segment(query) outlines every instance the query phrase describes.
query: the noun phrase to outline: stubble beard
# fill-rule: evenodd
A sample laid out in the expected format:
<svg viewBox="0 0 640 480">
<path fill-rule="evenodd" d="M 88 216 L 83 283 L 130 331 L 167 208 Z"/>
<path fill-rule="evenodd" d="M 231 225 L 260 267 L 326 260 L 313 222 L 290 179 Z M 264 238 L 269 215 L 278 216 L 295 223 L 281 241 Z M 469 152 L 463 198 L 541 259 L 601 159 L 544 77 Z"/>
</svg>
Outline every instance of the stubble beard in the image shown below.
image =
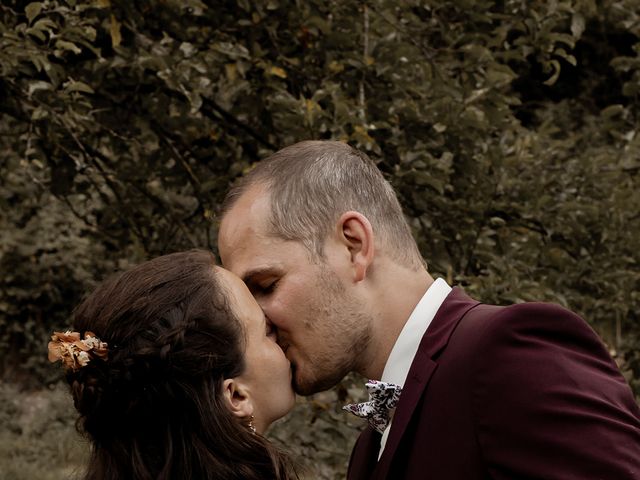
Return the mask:
<svg viewBox="0 0 640 480">
<path fill-rule="evenodd" d="M 332 271 L 323 268 L 320 274 L 315 296 L 308 309 L 309 314 L 304 321 L 305 328 L 317 338 L 318 349 L 313 352 L 313 356 L 309 355 L 303 368 L 294 365 L 293 385 L 296 392 L 301 395 L 308 395 L 332 388 L 337 384 L 350 372 L 360 370 L 360 366 L 365 359 L 365 353 L 371 341 L 371 320 L 367 314 L 366 306 L 361 304 L 359 300 L 348 296 L 339 279 Z"/>
</svg>

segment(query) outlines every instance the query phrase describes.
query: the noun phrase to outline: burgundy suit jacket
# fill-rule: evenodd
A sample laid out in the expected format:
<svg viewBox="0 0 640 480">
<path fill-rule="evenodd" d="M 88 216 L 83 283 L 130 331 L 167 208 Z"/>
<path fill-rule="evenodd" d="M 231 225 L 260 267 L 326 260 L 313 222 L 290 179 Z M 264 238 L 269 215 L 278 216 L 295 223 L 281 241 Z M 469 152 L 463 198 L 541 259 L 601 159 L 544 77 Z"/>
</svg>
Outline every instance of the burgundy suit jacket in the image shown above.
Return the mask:
<svg viewBox="0 0 640 480">
<path fill-rule="evenodd" d="M 380 434 L 367 426 L 353 448 L 347 479 L 510 480 L 640 480 L 640 410 L 628 385 L 596 334 L 580 317 L 558 306 L 548 304 L 530 303 L 501 307 L 479 304 L 455 287 L 441 307 L 423 337 L 407 377 L 382 456 L 377 462 Z"/>
</svg>

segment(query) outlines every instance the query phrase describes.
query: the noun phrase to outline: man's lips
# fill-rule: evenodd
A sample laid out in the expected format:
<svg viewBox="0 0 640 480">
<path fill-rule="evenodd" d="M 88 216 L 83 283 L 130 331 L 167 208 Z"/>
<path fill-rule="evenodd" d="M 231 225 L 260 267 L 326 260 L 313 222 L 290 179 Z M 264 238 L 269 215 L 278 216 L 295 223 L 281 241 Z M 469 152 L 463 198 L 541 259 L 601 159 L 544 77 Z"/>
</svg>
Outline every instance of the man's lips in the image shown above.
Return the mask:
<svg viewBox="0 0 640 480">
<path fill-rule="evenodd" d="M 286 354 L 289 347 L 289 343 L 278 338 L 277 341 L 278 346 L 280 347 L 282 351 Z"/>
<path fill-rule="evenodd" d="M 284 351 L 285 356 L 289 362 L 293 365 L 295 362 L 294 363 L 294 358 L 292 357 L 292 353 L 288 346 L 287 347 Z"/>
<path fill-rule="evenodd" d="M 284 344 L 280 346 L 287 359 L 293 368 L 295 367 L 295 363 L 293 358 L 292 357 L 292 350 L 290 350 L 290 345 L 288 344 Z"/>
</svg>

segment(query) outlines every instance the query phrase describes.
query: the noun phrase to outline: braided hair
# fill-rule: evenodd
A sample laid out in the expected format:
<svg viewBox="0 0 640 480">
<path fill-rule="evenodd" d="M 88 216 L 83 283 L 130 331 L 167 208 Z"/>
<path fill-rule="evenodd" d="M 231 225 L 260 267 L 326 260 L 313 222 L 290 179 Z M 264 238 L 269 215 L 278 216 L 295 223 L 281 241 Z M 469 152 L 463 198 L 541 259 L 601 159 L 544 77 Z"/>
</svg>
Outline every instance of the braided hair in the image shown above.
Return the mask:
<svg viewBox="0 0 640 480">
<path fill-rule="evenodd" d="M 79 415 L 77 428 L 91 440 L 92 451 L 84 480 L 247 479 L 285 479 L 298 478 L 289 458 L 261 436 L 253 433 L 228 409 L 223 396 L 223 380 L 240 375 L 244 368 L 244 346 L 242 326 L 231 310 L 226 293 L 216 280 L 213 254 L 202 249 L 163 256 L 141 264 L 104 282 L 74 311 L 74 330 L 93 332 L 109 345 L 109 359 L 94 358 L 87 366 L 66 374 Z"/>
</svg>

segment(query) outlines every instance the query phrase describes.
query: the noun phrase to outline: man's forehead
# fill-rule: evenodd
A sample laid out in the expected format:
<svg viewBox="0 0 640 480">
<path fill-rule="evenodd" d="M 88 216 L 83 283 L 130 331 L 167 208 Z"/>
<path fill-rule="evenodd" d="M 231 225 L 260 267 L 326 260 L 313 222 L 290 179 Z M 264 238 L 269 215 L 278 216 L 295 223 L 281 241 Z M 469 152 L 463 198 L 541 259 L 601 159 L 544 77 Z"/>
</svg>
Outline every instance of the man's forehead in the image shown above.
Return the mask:
<svg viewBox="0 0 640 480">
<path fill-rule="evenodd" d="M 286 260 L 288 248 L 285 241 L 268 234 L 263 229 L 259 229 L 252 225 L 243 225 L 242 227 L 222 229 L 219 235 L 219 251 L 223 266 L 229 269 L 246 282 L 247 278 L 267 275 L 277 271 L 282 268 L 282 262 Z"/>
<path fill-rule="evenodd" d="M 266 187 L 261 185 L 254 185 L 245 190 L 235 201 L 232 206 L 225 215 L 224 218 L 238 218 L 241 220 L 247 217 L 263 217 L 270 211 L 270 196 Z"/>
<path fill-rule="evenodd" d="M 238 198 L 231 208 L 226 212 L 222 218 L 218 235 L 218 241 L 221 251 L 236 246 L 243 242 L 256 236 L 262 236 L 264 232 L 269 212 L 269 202 L 265 195 L 254 189 L 250 189 Z"/>
</svg>

